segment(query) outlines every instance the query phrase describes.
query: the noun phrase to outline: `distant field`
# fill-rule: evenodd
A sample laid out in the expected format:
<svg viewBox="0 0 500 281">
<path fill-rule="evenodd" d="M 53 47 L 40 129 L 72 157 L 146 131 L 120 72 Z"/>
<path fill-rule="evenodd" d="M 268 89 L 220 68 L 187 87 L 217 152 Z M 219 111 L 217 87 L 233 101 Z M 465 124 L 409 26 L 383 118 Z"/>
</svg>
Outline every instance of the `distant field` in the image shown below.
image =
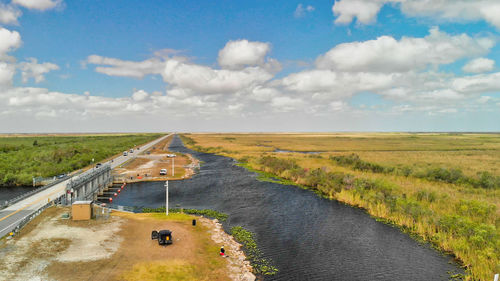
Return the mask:
<svg viewBox="0 0 500 281">
<path fill-rule="evenodd" d="M 92 164 L 92 158 L 97 163 L 128 148 L 148 142 L 159 137 L 164 134 L 100 134 L 96 135 L 80 134 L 66 134 L 62 135 L 32 135 L 28 136 L 10 135 L 3 135 L 0 138 L 0 186 L 25 185 L 32 185 L 32 177 L 49 177 L 73 171 Z"/>
<path fill-rule="evenodd" d="M 276 176 L 283 183 L 295 184 L 314 191 L 322 196 L 366 209 L 369 214 L 401 227 L 404 230 L 432 243 L 444 251 L 451 252 L 468 267 L 468 280 L 490 280 L 500 269 L 500 134 L 448 134 L 370 133 L 326 134 L 185 134 L 182 139 L 189 147 L 199 151 L 221 154 L 237 159 L 244 166 L 262 172 L 261 179 L 273 181 Z"/>
</svg>

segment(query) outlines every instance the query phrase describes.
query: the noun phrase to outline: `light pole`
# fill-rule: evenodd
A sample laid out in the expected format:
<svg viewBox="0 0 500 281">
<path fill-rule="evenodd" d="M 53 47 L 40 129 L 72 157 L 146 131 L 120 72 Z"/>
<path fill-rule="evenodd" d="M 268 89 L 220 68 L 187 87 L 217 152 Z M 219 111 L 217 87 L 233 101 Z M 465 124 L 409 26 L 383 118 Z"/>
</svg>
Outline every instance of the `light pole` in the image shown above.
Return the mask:
<svg viewBox="0 0 500 281">
<path fill-rule="evenodd" d="M 169 200 L 168 195 L 168 179 L 165 184 L 166 190 L 166 214 L 168 217 L 168 198 Z"/>
</svg>

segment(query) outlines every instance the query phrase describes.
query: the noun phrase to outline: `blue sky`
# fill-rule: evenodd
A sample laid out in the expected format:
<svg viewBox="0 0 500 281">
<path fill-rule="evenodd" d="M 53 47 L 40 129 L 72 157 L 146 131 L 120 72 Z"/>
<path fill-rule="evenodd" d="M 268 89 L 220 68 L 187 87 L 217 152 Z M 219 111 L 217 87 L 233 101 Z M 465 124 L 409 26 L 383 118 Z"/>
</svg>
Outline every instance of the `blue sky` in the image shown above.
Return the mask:
<svg viewBox="0 0 500 281">
<path fill-rule="evenodd" d="M 0 132 L 151 131 L 475 131 L 500 131 L 500 54 L 499 39 L 500 21 L 496 15 L 500 8 L 498 1 L 447 0 L 431 7 L 423 0 L 259 1 L 120 1 L 0 0 L 0 111 Z"/>
</svg>

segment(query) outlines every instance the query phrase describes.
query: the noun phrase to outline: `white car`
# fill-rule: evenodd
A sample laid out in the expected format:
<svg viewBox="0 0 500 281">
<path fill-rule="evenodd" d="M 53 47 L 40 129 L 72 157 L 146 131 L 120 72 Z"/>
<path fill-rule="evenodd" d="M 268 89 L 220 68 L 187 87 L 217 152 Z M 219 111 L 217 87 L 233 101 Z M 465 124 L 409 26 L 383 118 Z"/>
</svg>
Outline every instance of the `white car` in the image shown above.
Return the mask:
<svg viewBox="0 0 500 281">
<path fill-rule="evenodd" d="M 161 169 L 159 174 L 162 175 L 166 175 L 167 173 L 167 169 Z"/>
<path fill-rule="evenodd" d="M 123 153 L 123 156 L 127 156 L 128 154 L 125 150 Z"/>
</svg>

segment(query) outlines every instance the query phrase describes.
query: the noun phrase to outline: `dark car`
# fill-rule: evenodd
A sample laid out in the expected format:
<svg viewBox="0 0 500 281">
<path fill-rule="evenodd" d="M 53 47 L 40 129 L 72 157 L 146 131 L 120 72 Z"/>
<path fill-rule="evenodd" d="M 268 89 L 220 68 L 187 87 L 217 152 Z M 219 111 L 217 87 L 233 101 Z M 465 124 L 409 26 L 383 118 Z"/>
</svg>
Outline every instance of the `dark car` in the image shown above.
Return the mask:
<svg viewBox="0 0 500 281">
<path fill-rule="evenodd" d="M 158 233 L 158 241 L 159 245 L 165 245 L 172 244 L 172 232 L 169 230 L 160 230 Z"/>
<path fill-rule="evenodd" d="M 95 167 L 98 168 L 102 166 L 102 164 L 101 163 L 97 163 Z"/>
</svg>

